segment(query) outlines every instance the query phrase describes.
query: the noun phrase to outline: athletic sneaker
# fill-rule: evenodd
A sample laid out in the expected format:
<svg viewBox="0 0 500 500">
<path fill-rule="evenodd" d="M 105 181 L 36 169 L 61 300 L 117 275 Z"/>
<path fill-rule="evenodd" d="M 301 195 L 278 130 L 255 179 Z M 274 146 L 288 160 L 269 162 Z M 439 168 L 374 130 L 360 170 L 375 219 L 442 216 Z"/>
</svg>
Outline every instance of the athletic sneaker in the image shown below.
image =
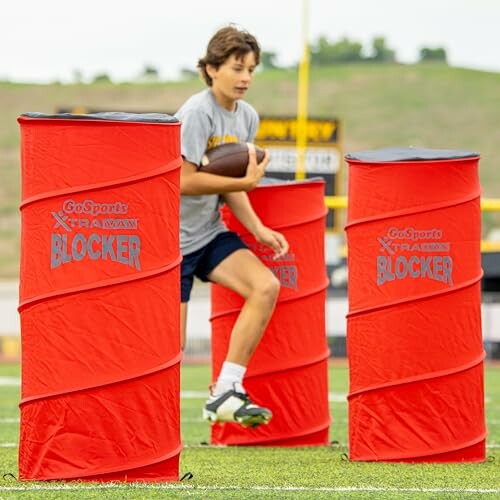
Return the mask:
<svg viewBox="0 0 500 500">
<path fill-rule="evenodd" d="M 239 383 L 234 383 L 233 388 L 219 395 L 210 394 L 203 410 L 203 418 L 213 423 L 236 422 L 244 426 L 254 427 L 263 424 L 268 424 L 272 417 L 272 412 L 268 409 L 254 404 Z"/>
</svg>

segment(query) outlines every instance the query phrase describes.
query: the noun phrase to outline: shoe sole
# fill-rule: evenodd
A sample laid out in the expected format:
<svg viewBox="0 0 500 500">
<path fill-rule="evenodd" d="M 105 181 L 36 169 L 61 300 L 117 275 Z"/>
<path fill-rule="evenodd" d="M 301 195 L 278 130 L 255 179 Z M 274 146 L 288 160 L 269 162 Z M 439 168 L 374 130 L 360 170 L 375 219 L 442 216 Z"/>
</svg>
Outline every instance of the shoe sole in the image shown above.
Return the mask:
<svg viewBox="0 0 500 500">
<path fill-rule="evenodd" d="M 269 413 L 264 413 L 257 416 L 252 416 L 236 418 L 236 421 L 241 425 L 247 427 L 255 427 L 261 425 L 267 425 L 270 421 L 273 415 Z"/>
<path fill-rule="evenodd" d="M 255 427 L 261 425 L 267 425 L 272 418 L 272 414 L 266 412 L 259 415 L 256 415 L 244 417 L 238 417 L 234 420 L 219 420 L 215 412 L 209 411 L 204 408 L 203 411 L 203 419 L 207 421 L 212 424 L 218 423 L 222 424 L 227 423 L 237 423 L 245 427 Z"/>
</svg>

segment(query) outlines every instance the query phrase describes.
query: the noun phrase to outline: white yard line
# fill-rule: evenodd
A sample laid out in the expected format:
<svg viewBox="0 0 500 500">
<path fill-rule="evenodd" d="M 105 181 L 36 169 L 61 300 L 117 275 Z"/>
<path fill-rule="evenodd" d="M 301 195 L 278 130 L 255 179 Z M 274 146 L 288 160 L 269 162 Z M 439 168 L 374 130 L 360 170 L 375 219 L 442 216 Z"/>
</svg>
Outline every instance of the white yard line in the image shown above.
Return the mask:
<svg viewBox="0 0 500 500">
<path fill-rule="evenodd" d="M 234 485 L 222 486 L 199 486 L 190 484 L 168 483 L 159 484 L 119 483 L 111 484 L 89 485 L 71 485 L 67 484 L 57 485 L 47 485 L 7 486 L 1 486 L 0 491 L 74 491 L 107 490 L 113 489 L 122 490 L 163 490 L 208 491 L 232 491 L 253 492 L 262 491 L 285 492 L 378 492 L 413 493 L 417 494 L 426 493 L 464 493 L 483 494 L 500 493 L 500 489 L 496 488 L 404 488 L 365 486 L 327 487 L 311 487 L 289 486 L 285 487 L 257 486 L 242 487 Z"/>
<path fill-rule="evenodd" d="M 7 376 L 0 376 L 0 386 L 20 386 L 20 379 L 19 377 Z"/>
</svg>

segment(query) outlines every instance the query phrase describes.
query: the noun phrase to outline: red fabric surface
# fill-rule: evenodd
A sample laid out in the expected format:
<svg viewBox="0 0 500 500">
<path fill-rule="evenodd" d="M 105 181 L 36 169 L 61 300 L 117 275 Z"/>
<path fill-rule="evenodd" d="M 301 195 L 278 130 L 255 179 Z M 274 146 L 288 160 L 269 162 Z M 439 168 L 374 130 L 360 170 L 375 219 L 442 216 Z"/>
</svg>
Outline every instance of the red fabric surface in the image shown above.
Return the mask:
<svg viewBox="0 0 500 500">
<path fill-rule="evenodd" d="M 19 468 L 21 479 L 78 479 L 136 481 L 177 480 L 180 449 L 179 384 L 180 343 L 179 338 L 179 169 L 181 164 L 178 123 L 148 123 L 87 120 L 38 119 L 20 117 L 22 145 L 22 225 L 20 291 L 20 308 L 22 347 L 22 387 Z"/>
<path fill-rule="evenodd" d="M 349 410 L 349 439 L 350 459 L 367 460 L 447 462 L 484 460 L 485 423 L 484 412 L 483 363 L 484 356 L 481 331 L 480 193 L 477 170 L 478 157 L 460 160 L 378 163 L 349 162 L 348 217 L 347 230 L 349 279 L 348 284 L 349 311 L 347 325 L 347 342 L 350 378 Z"/>
<path fill-rule="evenodd" d="M 324 261 L 324 232 L 325 228 L 324 181 L 309 181 L 257 187 L 249 195 L 253 206 L 263 223 L 282 232 L 290 243 L 290 253 L 279 261 L 272 260 L 272 251 L 256 242 L 227 208 L 223 208 L 223 216 L 229 228 L 238 232 L 246 243 L 280 279 L 282 285 L 275 312 L 257 349 L 248 366 L 244 384 L 253 400 L 272 409 L 273 418 L 269 424 L 252 429 L 246 429 L 234 424 L 214 425 L 211 431 L 211 443 L 216 444 L 282 446 L 323 445 L 328 443 L 330 419 L 328 402 L 327 361 L 329 353 L 326 341 L 325 322 L 326 279 Z M 236 294 L 220 286 L 212 285 L 212 378 L 216 380 L 227 352 L 232 327 L 243 304 L 242 299 Z"/>
</svg>

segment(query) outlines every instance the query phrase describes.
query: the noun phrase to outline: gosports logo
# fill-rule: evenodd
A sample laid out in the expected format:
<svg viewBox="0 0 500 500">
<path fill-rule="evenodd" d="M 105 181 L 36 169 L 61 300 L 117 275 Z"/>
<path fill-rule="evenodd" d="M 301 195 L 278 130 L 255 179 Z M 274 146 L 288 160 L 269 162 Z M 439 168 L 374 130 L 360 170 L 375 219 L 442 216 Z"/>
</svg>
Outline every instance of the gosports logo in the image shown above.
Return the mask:
<svg viewBox="0 0 500 500">
<path fill-rule="evenodd" d="M 377 256 L 377 286 L 396 280 L 426 278 L 436 280 L 452 286 L 453 282 L 452 278 L 453 264 L 452 258 L 449 254 L 451 243 L 442 241 L 443 233 L 441 229 L 418 229 L 411 227 L 400 229 L 392 226 L 385 235 L 376 237 L 380 246 L 379 250 L 381 254 Z"/>
<path fill-rule="evenodd" d="M 56 268 L 64 264 L 81 261 L 86 258 L 93 260 L 109 260 L 140 269 L 140 253 L 141 245 L 140 237 L 136 234 L 116 234 L 97 232 L 86 234 L 72 231 L 84 228 L 91 229 L 95 228 L 116 231 L 138 229 L 138 222 L 136 218 L 117 217 L 128 214 L 128 205 L 121 202 L 101 203 L 90 200 L 79 202 L 69 199 L 63 202 L 61 210 L 50 212 L 55 221 L 54 228 L 60 231 L 51 234 L 51 269 Z"/>
</svg>

